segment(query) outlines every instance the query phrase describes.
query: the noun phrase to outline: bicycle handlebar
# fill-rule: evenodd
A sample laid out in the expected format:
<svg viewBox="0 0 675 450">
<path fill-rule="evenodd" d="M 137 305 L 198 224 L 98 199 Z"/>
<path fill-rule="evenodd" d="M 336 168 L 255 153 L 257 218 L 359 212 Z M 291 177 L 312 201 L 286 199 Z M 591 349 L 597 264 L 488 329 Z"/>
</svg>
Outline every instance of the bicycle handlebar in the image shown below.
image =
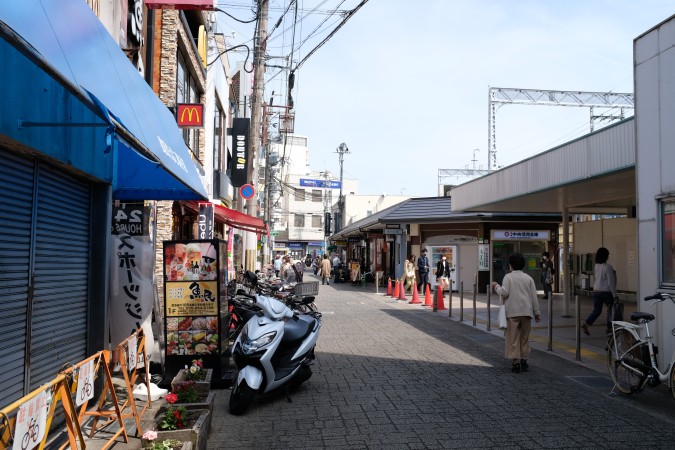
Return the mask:
<svg viewBox="0 0 675 450">
<path fill-rule="evenodd" d="M 654 294 L 649 296 L 644 297 L 644 301 L 656 300 L 657 302 L 660 301 L 664 301 L 667 299 L 669 299 L 675 303 L 675 298 L 673 298 L 670 294 L 663 292 L 658 292 Z"/>
</svg>

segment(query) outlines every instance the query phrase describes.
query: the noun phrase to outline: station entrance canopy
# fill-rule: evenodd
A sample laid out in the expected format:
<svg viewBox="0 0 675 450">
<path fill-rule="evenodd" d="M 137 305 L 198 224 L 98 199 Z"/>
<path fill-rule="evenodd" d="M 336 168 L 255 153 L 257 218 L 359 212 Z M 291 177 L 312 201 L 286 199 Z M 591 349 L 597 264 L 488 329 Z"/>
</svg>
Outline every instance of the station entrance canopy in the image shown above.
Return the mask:
<svg viewBox="0 0 675 450">
<path fill-rule="evenodd" d="M 208 198 L 205 189 L 173 116 L 130 62 L 102 24 L 83 0 L 22 0 L 13 2 L 0 2 L 0 55 L 11 56 L 12 66 L 4 69 L 0 79 L 4 99 L 0 101 L 3 111 L 17 111 L 3 123 L 0 132 L 12 140 L 43 152 L 49 156 L 112 185 L 114 200 L 202 200 Z M 16 88 L 24 89 L 17 93 Z"/>
</svg>

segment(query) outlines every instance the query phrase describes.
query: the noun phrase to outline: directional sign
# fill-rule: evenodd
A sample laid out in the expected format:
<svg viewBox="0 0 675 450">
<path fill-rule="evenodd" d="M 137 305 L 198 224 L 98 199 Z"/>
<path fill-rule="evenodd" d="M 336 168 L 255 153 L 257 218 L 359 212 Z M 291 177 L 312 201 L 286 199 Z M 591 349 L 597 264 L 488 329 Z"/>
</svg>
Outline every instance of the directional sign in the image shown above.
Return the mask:
<svg viewBox="0 0 675 450">
<path fill-rule="evenodd" d="M 240 190 L 240 194 L 243 199 L 248 200 L 254 197 L 255 193 L 255 191 L 254 187 L 250 184 L 245 184 L 241 186 Z"/>
</svg>

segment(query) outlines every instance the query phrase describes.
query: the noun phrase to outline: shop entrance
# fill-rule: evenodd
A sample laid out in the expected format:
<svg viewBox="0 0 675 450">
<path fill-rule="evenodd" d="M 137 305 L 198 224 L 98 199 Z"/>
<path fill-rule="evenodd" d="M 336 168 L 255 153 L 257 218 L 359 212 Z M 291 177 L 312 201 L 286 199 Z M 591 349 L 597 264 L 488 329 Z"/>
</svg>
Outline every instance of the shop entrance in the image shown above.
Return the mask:
<svg viewBox="0 0 675 450">
<path fill-rule="evenodd" d="M 538 267 L 538 263 L 541 259 L 541 255 L 546 249 L 546 242 L 542 241 L 511 241 L 507 242 L 493 242 L 493 255 L 492 260 L 493 280 L 501 284 L 505 275 L 509 272 L 508 257 L 511 254 L 516 252 L 522 254 L 526 261 L 526 265 L 523 271 L 532 277 L 538 290 L 543 289 L 540 278 L 540 271 Z"/>
</svg>

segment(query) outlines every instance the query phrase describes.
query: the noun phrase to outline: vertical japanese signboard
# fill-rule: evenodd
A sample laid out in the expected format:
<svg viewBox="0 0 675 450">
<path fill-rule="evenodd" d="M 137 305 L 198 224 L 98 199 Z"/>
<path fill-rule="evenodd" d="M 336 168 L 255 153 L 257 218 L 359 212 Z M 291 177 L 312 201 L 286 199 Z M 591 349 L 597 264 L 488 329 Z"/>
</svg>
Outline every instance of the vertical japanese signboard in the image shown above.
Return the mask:
<svg viewBox="0 0 675 450">
<path fill-rule="evenodd" d="M 207 368 L 213 368 L 215 377 L 221 374 L 222 356 L 227 348 L 227 342 L 221 339 L 226 333 L 227 318 L 227 242 L 216 239 L 188 241 L 165 241 L 164 245 L 165 307 L 164 305 L 166 347 L 165 351 L 167 367 L 179 369 L 188 364 L 194 359 L 201 358 Z"/>
<path fill-rule="evenodd" d="M 153 346 L 153 334 L 151 325 L 154 295 L 152 281 L 155 262 L 155 247 L 150 227 L 154 213 L 152 206 L 147 206 L 142 202 L 115 203 L 112 213 L 111 243 L 112 247 L 111 255 L 110 300 L 110 326 L 111 342 L 116 345 L 126 339 L 139 328 L 143 328 L 146 339 L 146 353 L 149 359 Z"/>
</svg>

